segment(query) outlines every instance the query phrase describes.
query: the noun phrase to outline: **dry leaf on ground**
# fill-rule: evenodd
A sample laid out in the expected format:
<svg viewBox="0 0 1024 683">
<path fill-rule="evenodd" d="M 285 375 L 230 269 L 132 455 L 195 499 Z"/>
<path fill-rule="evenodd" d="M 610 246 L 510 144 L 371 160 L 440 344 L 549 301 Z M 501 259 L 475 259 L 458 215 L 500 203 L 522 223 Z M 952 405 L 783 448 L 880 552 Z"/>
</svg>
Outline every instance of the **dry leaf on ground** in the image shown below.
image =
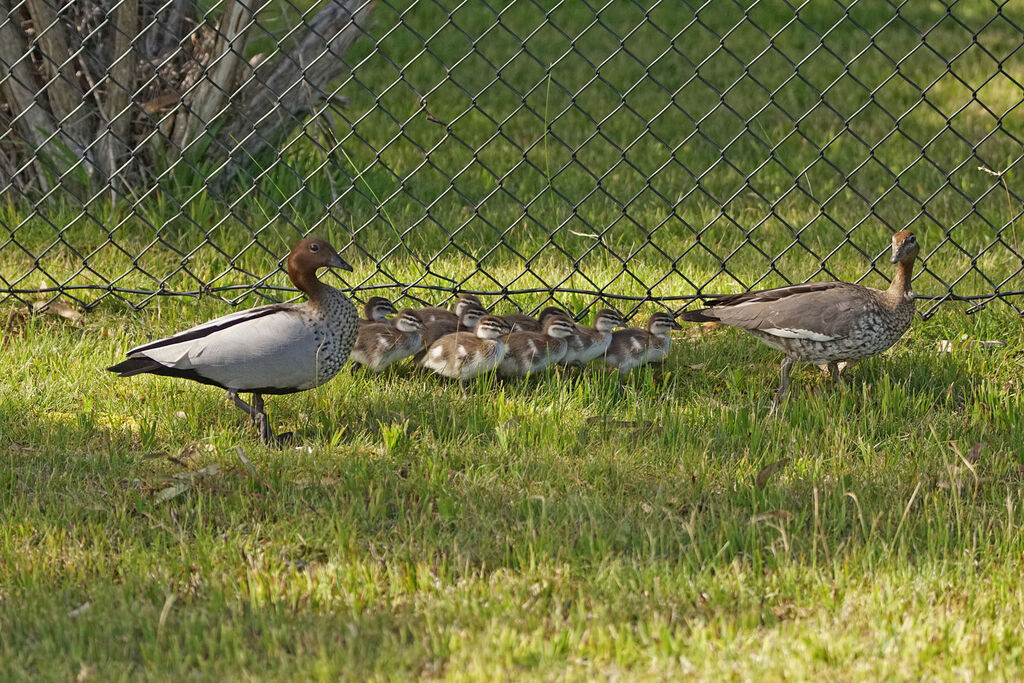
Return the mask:
<svg viewBox="0 0 1024 683">
<path fill-rule="evenodd" d="M 776 473 L 782 470 L 789 462 L 789 458 L 785 457 L 777 461 L 769 464 L 762 468 L 757 474 L 755 478 L 755 485 L 759 488 L 764 488 L 770 478 Z"/>
<path fill-rule="evenodd" d="M 83 319 L 83 315 L 65 302 L 60 300 L 56 300 L 49 302 L 39 302 L 33 305 L 33 312 L 38 313 L 49 314 L 61 317 L 73 323 L 80 323 Z"/>
</svg>

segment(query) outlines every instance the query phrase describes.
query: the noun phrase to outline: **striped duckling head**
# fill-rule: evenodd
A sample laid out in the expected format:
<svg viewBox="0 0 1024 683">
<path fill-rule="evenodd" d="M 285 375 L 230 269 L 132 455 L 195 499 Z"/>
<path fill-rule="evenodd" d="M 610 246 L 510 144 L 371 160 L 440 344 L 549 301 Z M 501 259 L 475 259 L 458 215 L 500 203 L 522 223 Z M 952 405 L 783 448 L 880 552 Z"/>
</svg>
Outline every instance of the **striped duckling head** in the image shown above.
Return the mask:
<svg viewBox="0 0 1024 683">
<path fill-rule="evenodd" d="M 480 320 L 487 315 L 486 310 L 478 304 L 467 302 L 463 305 L 460 301 L 462 307 L 459 313 L 459 328 L 470 331 L 476 330 Z"/>
<path fill-rule="evenodd" d="M 387 298 L 376 296 L 368 299 L 365 303 L 363 309 L 365 319 L 374 322 L 386 322 L 389 316 L 398 313 L 395 307 Z"/>
<path fill-rule="evenodd" d="M 398 330 L 405 333 L 419 332 L 424 328 L 424 324 L 420 318 L 411 309 L 405 309 L 392 321 L 392 325 Z"/>
<path fill-rule="evenodd" d="M 576 326 L 567 316 L 561 315 L 549 315 L 544 322 L 544 334 L 551 337 L 558 339 L 568 338 L 576 332 Z"/>
<path fill-rule="evenodd" d="M 478 320 L 475 329 L 476 336 L 482 339 L 497 339 L 508 334 L 512 331 L 512 327 L 500 317 L 485 315 Z"/>
<path fill-rule="evenodd" d="M 454 312 L 461 320 L 464 312 L 468 309 L 483 309 L 483 306 L 480 300 L 473 294 L 462 294 L 455 305 Z"/>
<path fill-rule="evenodd" d="M 672 329 L 682 329 L 671 314 L 664 312 L 656 312 L 650 318 L 648 324 L 648 332 L 653 335 L 662 336 L 667 335 Z"/>
<path fill-rule="evenodd" d="M 609 332 L 616 328 L 626 326 L 621 313 L 611 308 L 606 308 L 598 311 L 595 317 L 594 324 L 594 328 L 601 332 Z"/>
</svg>

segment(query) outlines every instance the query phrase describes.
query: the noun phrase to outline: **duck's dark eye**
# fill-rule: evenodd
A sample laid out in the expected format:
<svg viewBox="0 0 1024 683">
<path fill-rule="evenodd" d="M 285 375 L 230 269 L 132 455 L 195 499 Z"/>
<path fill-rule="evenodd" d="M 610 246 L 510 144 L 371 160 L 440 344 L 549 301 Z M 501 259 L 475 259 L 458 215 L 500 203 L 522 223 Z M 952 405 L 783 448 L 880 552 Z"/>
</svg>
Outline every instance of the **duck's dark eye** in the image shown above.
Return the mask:
<svg viewBox="0 0 1024 683">
<path fill-rule="evenodd" d="M 310 250 L 313 252 L 318 252 L 320 248 L 319 244 L 315 243 L 314 243 L 310 245 Z"/>
</svg>

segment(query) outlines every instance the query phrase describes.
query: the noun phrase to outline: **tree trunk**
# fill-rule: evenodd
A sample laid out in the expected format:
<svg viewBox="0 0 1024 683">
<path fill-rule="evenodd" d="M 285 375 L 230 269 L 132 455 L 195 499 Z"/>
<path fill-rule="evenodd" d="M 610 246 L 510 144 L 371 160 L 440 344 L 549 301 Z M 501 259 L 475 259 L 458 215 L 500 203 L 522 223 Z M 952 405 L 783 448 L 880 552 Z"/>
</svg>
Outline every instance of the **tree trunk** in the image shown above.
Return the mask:
<svg viewBox="0 0 1024 683">
<path fill-rule="evenodd" d="M 376 0 L 326 0 L 314 16 L 289 33 L 291 40 L 254 68 L 245 54 L 258 9 L 250 0 L 223 0 L 223 5 L 204 15 L 193 0 L 26 0 L 15 7 L 11 0 L 0 0 L 0 123 L 9 122 L 0 132 L 0 191 L 45 192 L 59 184 L 68 189 L 77 183 L 105 185 L 151 175 L 150 163 L 196 152 L 206 161 L 223 164 L 221 178 L 231 178 L 268 147 L 282 143 L 330 94 L 331 83 L 347 71 L 343 55 L 366 30 Z"/>
<path fill-rule="evenodd" d="M 38 165 L 48 157 L 60 158 L 51 140 L 56 128 L 55 122 L 46 107 L 35 99 L 41 88 L 32 64 L 28 59 L 27 42 L 20 25 L 20 14 L 12 10 L 9 0 L 0 0 L 0 65 L 4 70 L 0 74 L 0 90 L 13 124 L 8 133 L 17 133 L 17 138 L 9 142 L 21 143 L 14 152 L 15 164 L 4 174 L 16 179 L 21 179 L 26 186 L 34 180 L 44 192 L 50 185 L 46 171 Z"/>
<path fill-rule="evenodd" d="M 109 76 L 104 80 L 105 94 L 100 106 L 101 126 L 98 132 L 96 162 L 102 177 L 112 181 L 126 162 L 129 152 L 134 146 L 129 138 L 131 118 L 130 106 L 135 99 L 136 83 L 136 59 L 131 45 L 138 29 L 138 0 L 122 0 L 114 12 L 113 22 L 114 28 L 111 46 Z"/>
<path fill-rule="evenodd" d="M 265 148 L 281 144 L 295 128 L 302 124 L 318 103 L 331 97 L 330 83 L 348 69 L 343 60 L 355 40 L 366 33 L 375 0 L 330 0 L 309 23 L 306 30 L 290 50 L 257 66 L 254 78 L 250 78 L 232 97 L 233 114 L 217 132 L 215 149 L 228 151 L 230 161 L 228 175 L 258 156 Z"/>
</svg>

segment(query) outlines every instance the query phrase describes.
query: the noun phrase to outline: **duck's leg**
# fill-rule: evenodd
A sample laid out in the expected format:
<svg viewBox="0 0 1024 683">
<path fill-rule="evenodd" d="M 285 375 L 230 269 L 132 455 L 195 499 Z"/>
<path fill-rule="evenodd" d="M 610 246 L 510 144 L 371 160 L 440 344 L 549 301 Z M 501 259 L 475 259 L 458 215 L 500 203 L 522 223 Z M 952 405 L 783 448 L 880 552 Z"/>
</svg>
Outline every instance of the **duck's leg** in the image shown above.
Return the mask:
<svg viewBox="0 0 1024 683">
<path fill-rule="evenodd" d="M 258 429 L 261 442 L 267 445 L 282 447 L 286 442 L 292 438 L 294 432 L 286 432 L 275 435 L 270 425 L 268 416 L 265 410 L 265 405 L 263 396 L 257 393 L 253 393 L 253 407 L 256 411 L 256 416 L 255 420 Z"/>
<path fill-rule="evenodd" d="M 291 432 L 279 435 L 275 435 L 270 427 L 268 417 L 265 411 L 265 404 L 262 394 L 252 393 L 253 399 L 251 404 L 246 402 L 238 396 L 237 392 L 230 390 L 227 393 L 229 399 L 241 410 L 249 416 L 251 421 L 255 423 L 261 442 L 270 445 L 280 445 L 283 441 L 291 436 Z"/>
<path fill-rule="evenodd" d="M 781 371 L 781 377 L 780 386 L 769 413 L 769 417 L 775 415 L 779 410 L 787 394 L 790 381 L 790 371 L 793 361 L 788 355 L 783 360 L 780 367 Z"/>
<path fill-rule="evenodd" d="M 839 366 L 837 361 L 830 361 L 827 366 L 832 378 L 834 385 L 838 387 L 841 382 L 840 371 Z"/>
<path fill-rule="evenodd" d="M 228 398 L 234 403 L 234 405 L 247 414 L 252 421 L 257 421 L 257 410 L 254 406 L 247 403 L 238 396 L 237 392 L 228 389 L 227 394 Z"/>
<path fill-rule="evenodd" d="M 269 423 L 269 419 L 265 412 L 264 398 L 259 393 L 253 393 L 253 408 L 256 412 L 255 416 L 255 420 L 261 443 L 269 444 L 273 441 L 275 437 Z"/>
</svg>

